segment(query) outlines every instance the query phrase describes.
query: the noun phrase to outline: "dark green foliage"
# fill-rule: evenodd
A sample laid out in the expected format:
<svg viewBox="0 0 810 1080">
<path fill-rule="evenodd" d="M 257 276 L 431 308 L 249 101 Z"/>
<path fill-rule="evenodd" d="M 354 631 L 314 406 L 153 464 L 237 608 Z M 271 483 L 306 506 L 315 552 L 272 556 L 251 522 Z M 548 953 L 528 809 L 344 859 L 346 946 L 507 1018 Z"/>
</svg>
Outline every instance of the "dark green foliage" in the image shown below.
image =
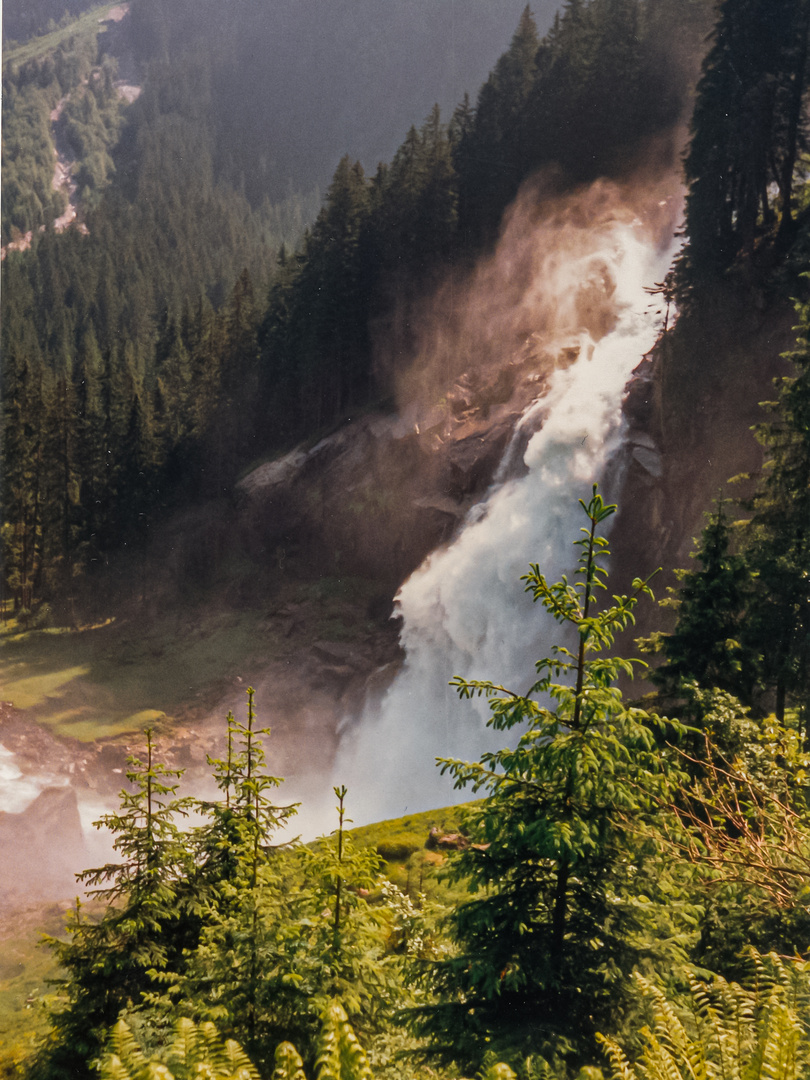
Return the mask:
<svg viewBox="0 0 810 1080">
<path fill-rule="evenodd" d="M 3 47 L 8 48 L 12 42 L 22 42 L 35 35 L 50 31 L 58 24 L 68 22 L 73 18 L 95 5 L 95 0 L 6 0 L 3 13 Z"/>
<path fill-rule="evenodd" d="M 107 57 L 101 66 L 91 73 L 87 85 L 76 88 L 71 93 L 61 114 L 59 135 L 67 142 L 77 161 L 76 182 L 78 186 L 78 197 L 85 206 L 90 204 L 107 182 L 115 167 L 111 155 L 118 141 L 123 121 L 121 103 L 115 81 L 117 74 L 115 62 Z"/>
<path fill-rule="evenodd" d="M 109 562 L 123 544 L 142 551 L 154 523 L 189 498 L 231 494 L 237 474 L 252 460 L 327 428 L 370 400 L 389 395 L 395 372 L 372 355 L 372 329 L 396 323 L 390 363 L 412 354 L 411 314 L 419 297 L 451 264 L 468 258 L 493 237 L 504 209 L 530 171 L 544 164 L 561 164 L 568 183 L 625 170 L 637 141 L 671 122 L 683 102 L 687 64 L 659 64 L 661 42 L 678 33 L 679 50 L 700 34 L 703 6 L 698 0 L 677 12 L 652 0 L 594 0 L 570 3 L 542 42 L 528 9 L 472 109 L 467 102 L 446 125 L 435 106 L 419 130 L 412 127 L 392 161 L 368 180 L 352 157 L 342 157 L 315 225 L 295 254 L 282 245 L 303 218 L 303 202 L 292 195 L 274 207 L 267 199 L 273 165 L 252 171 L 243 156 L 258 144 L 241 136 L 225 105 L 242 76 L 255 80 L 273 65 L 237 64 L 249 32 L 260 36 L 254 7 L 209 15 L 221 32 L 212 54 L 211 29 L 197 4 L 134 2 L 127 32 L 139 58 L 149 63 L 142 95 L 120 118 L 111 59 L 97 63 L 95 41 L 71 43 L 7 76 L 9 103 L 28 94 L 35 117 L 12 113 L 33 143 L 19 159 L 19 169 L 40 170 L 40 179 L 19 179 L 20 196 L 3 199 L 17 229 L 33 228 L 33 249 L 4 263 L 3 351 L 42 366 L 43 376 L 30 382 L 25 416 L 9 405 L 8 411 L 33 431 L 32 411 L 45 416 L 40 475 L 12 459 L 19 444 L 7 439 L 4 471 L 25 481 L 2 516 L 11 546 L 7 582 L 18 608 L 82 595 L 82 576 Z M 48 111 L 69 91 L 60 122 L 62 135 L 79 153 L 78 173 L 88 234 L 36 232 L 50 214 Z M 47 490 L 57 501 L 47 515 L 31 511 Z M 255 85 L 242 101 L 245 116 L 254 117 Z M 247 199 L 226 183 L 246 183 Z M 264 174 L 265 188 L 247 191 Z"/>
<path fill-rule="evenodd" d="M 796 168 L 805 133 L 804 107 L 808 89 L 808 35 L 810 31 L 810 8 L 805 0 L 723 0 L 719 7 L 712 48 L 706 58 L 692 121 L 692 139 L 686 159 L 687 199 L 686 228 L 689 239 L 681 263 L 683 294 L 705 277 L 727 269 L 739 252 L 753 253 L 756 238 L 779 227 L 780 235 L 789 239 L 794 228 L 793 201 Z"/>
<path fill-rule="evenodd" d="M 268 1019 L 263 1015 L 262 1000 L 268 973 L 267 953 L 273 950 L 277 930 L 273 917 L 278 909 L 281 874 L 279 864 L 280 852 L 271 845 L 275 834 L 296 813 L 297 805 L 275 806 L 270 796 L 281 781 L 267 772 L 262 738 L 270 732 L 256 727 L 252 687 L 248 690 L 247 722 L 239 724 L 230 713 L 227 719 L 227 757 L 212 761 L 216 783 L 225 798 L 199 805 L 207 820 L 190 839 L 198 868 L 193 885 L 205 926 L 199 948 L 179 989 L 199 1012 L 225 1021 L 228 1031 L 234 1033 L 259 1060 L 266 1037 Z"/>
<path fill-rule="evenodd" d="M 66 38 L 55 51 L 3 73 L 3 183 L 2 238 L 4 245 L 48 224 L 65 211 L 66 199 L 63 190 L 54 190 L 54 138 L 67 143 L 82 198 L 87 202 L 96 198 L 114 167 L 110 156 L 122 124 L 122 107 L 115 84 L 116 62 L 106 57 L 97 68 L 98 50 L 95 34 Z M 50 120 L 60 110 L 59 121 Z"/>
<path fill-rule="evenodd" d="M 3 116 L 3 185 L 2 238 L 4 244 L 13 239 L 18 239 L 62 211 L 64 204 L 52 187 L 54 163 L 50 130 L 50 113 L 60 95 L 54 81 L 44 89 L 37 81 L 26 81 L 18 88 L 9 79 L 4 79 L 2 108 Z"/>
<path fill-rule="evenodd" d="M 765 450 L 765 464 L 753 496 L 743 504 L 751 516 L 731 529 L 722 504 L 713 514 L 696 553 L 702 569 L 680 573 L 681 587 L 677 601 L 678 619 L 673 633 L 655 635 L 650 644 L 665 654 L 665 663 L 653 674 L 653 681 L 673 695 L 685 681 L 694 680 L 700 687 L 728 690 L 761 713 L 773 708 L 780 723 L 785 721 L 786 707 L 796 707 L 805 740 L 810 739 L 808 720 L 810 648 L 810 552 L 807 545 L 810 526 L 810 396 L 807 305 L 800 305 L 799 348 L 788 355 L 797 374 L 779 381 L 779 399 L 767 405 L 773 417 L 755 431 Z"/>
<path fill-rule="evenodd" d="M 763 656 L 762 683 L 774 690 L 776 717 L 783 722 L 787 703 L 797 708 L 806 746 L 810 748 L 810 304 L 799 305 L 799 348 L 787 355 L 795 367 L 795 375 L 780 381 L 778 400 L 770 406 L 772 419 L 758 428 L 757 435 L 765 450 L 765 468 L 758 490 L 750 504 L 752 518 L 746 529 L 745 556 L 757 581 L 757 601 L 747 625 L 747 634 L 760 646 Z"/>
<path fill-rule="evenodd" d="M 340 162 L 317 223 L 297 256 L 286 258 L 272 289 L 261 335 L 264 397 L 287 405 L 277 409 L 290 439 L 331 423 L 373 394 L 388 392 L 390 372 L 372 364 L 368 327 L 375 320 L 382 325 L 396 312 L 397 338 L 389 344 L 391 353 L 409 358 L 413 343 L 407 330 L 415 302 L 448 266 L 469 258 L 494 239 L 503 213 L 526 178 L 542 165 L 556 168 L 562 187 L 603 175 L 624 176 L 643 140 L 673 124 L 680 114 L 691 73 L 686 58 L 660 63 L 661 42 L 678 34 L 679 50 L 697 52 L 710 5 L 696 1 L 686 9 L 635 0 L 594 0 L 569 4 L 541 42 L 530 9 L 525 9 L 511 43 L 482 88 L 474 110 L 466 98 L 445 126 L 436 106 L 420 129 L 411 127 L 389 166 L 380 166 L 369 183 L 348 156 Z"/>
<path fill-rule="evenodd" d="M 384 910 L 371 908 L 368 897 L 377 884 L 381 860 L 371 849 L 356 850 L 344 826 L 343 799 L 346 789 L 339 789 L 339 828 L 334 835 L 285 854 L 262 843 L 250 850 L 236 838 L 228 841 L 240 816 L 235 805 L 208 808 L 210 823 L 200 835 L 220 837 L 218 861 L 203 860 L 203 884 L 210 873 L 206 866 L 218 867 L 221 876 L 208 900 L 207 928 L 182 990 L 195 1014 L 209 1017 L 238 1038 L 258 1064 L 270 1067 L 273 1049 L 279 1041 L 292 1038 L 310 1064 L 315 1060 L 319 1016 L 335 996 L 342 998 L 352 1022 L 365 1032 L 377 1030 L 393 1000 L 398 1000 L 402 990 L 392 960 L 384 956 L 386 936 Z M 204 848 L 211 850 L 210 838 Z"/>
<path fill-rule="evenodd" d="M 49 940 L 66 975 L 60 985 L 64 1003 L 53 1015 L 54 1033 L 44 1052 L 42 1066 L 45 1076 L 90 1076 L 89 1063 L 101 1052 L 106 1032 L 116 1021 L 122 1008 L 140 1006 L 166 976 L 182 966 L 184 949 L 194 944 L 198 924 L 189 907 L 186 881 L 192 864 L 176 818 L 187 813 L 190 803 L 176 796 L 178 774 L 154 762 L 151 732 L 147 732 L 146 762 L 130 757 L 127 778 L 131 787 L 121 792 L 119 812 L 104 816 L 97 825 L 110 829 L 120 861 L 81 873 L 78 879 L 109 906 L 99 921 L 83 917 L 78 902 L 68 941 Z"/>
<path fill-rule="evenodd" d="M 494 731 L 519 731 L 517 745 L 484 755 L 480 763 L 442 762 L 460 786 L 489 795 L 469 817 L 470 846 L 453 860 L 452 875 L 467 881 L 474 898 L 459 904 L 447 919 L 456 952 L 425 967 L 424 977 L 440 1000 L 411 1014 L 417 1031 L 431 1037 L 431 1051 L 468 1065 L 479 1065 L 485 1047 L 497 1051 L 587 1053 L 597 1027 L 620 1016 L 627 977 L 640 955 L 637 942 L 639 911 L 632 899 L 644 877 L 644 846 L 635 831 L 641 822 L 654 820 L 671 789 L 666 757 L 655 743 L 656 718 L 624 704 L 614 682 L 620 674 L 632 674 L 633 662 L 605 654 L 617 633 L 631 623 L 638 595 L 650 590 L 639 580 L 632 596 L 615 597 L 606 607 L 598 607 L 599 591 L 605 589 L 607 544 L 596 528 L 615 511 L 595 492 L 583 506 L 589 523 L 577 545 L 581 548 L 575 582 L 548 583 L 535 565 L 526 577 L 527 589 L 561 625 L 576 632 L 574 651 L 562 646 L 536 664 L 538 679 L 527 695 L 517 695 L 492 682 L 453 680 L 462 697 L 487 696 Z"/>
<path fill-rule="evenodd" d="M 460 176 L 462 227 L 488 237 L 493 235 L 503 210 L 511 201 L 529 170 L 529 159 L 534 147 L 522 138 L 521 123 L 526 105 L 535 85 L 536 63 L 539 41 L 534 19 L 528 6 L 524 11 L 509 48 L 500 59 L 480 91 L 472 123 L 463 125 L 455 153 L 455 160 Z"/>
<path fill-rule="evenodd" d="M 666 692 L 676 693 L 685 680 L 695 680 L 700 687 L 722 689 L 738 695 L 749 704 L 757 681 L 757 656 L 743 647 L 746 614 L 754 586 L 751 571 L 744 557 L 733 552 L 731 527 L 723 504 L 719 502 L 702 534 L 700 545 L 694 555 L 701 565 L 699 570 L 681 572 L 677 603 L 677 626 L 671 634 L 657 637 L 654 644 L 661 647 L 666 659 L 652 674 L 651 680 Z"/>
</svg>

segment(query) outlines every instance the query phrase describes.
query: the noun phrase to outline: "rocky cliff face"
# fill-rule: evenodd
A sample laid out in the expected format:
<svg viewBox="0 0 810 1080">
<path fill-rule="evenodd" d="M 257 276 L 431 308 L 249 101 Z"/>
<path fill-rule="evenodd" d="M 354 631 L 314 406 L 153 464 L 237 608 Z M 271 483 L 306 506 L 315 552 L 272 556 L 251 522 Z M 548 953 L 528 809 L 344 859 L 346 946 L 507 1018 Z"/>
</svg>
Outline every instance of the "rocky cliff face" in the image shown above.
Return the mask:
<svg viewBox="0 0 810 1080">
<path fill-rule="evenodd" d="M 675 580 L 672 569 L 690 566 L 690 553 L 704 526 L 704 516 L 717 498 L 739 498 L 750 489 L 750 482 L 728 483 L 729 479 L 761 469 L 762 453 L 751 429 L 766 418 L 760 403 L 774 398 L 773 381 L 790 369 L 782 354 L 795 344 L 793 308 L 780 301 L 765 302 L 761 295 L 728 286 L 705 298 L 697 312 L 681 318 L 638 369 L 627 393 L 624 410 L 628 429 L 623 464 L 625 470 L 618 497 L 620 508 L 613 533 L 614 568 L 620 587 L 625 589 L 634 575 L 646 576 L 660 567 L 665 571 L 656 579 L 655 592 L 660 596 Z M 642 605 L 634 637 L 658 628 L 666 615 L 655 606 Z"/>
<path fill-rule="evenodd" d="M 213 505 L 183 516 L 164 529 L 155 546 L 170 553 L 163 570 L 177 581 L 195 570 L 201 546 L 209 553 L 211 566 L 233 552 L 235 544 L 250 562 L 283 569 L 293 563 L 308 564 L 314 575 L 354 575 L 376 580 L 390 601 L 399 585 L 436 548 L 451 538 L 470 508 L 482 497 L 492 482 L 517 423 L 527 406 L 543 393 L 554 370 L 576 359 L 577 347 L 550 355 L 530 340 L 501 367 L 477 369 L 460 376 L 434 405 L 409 404 L 396 413 L 373 412 L 347 423 L 312 447 L 300 447 L 249 472 L 239 483 L 234 506 Z"/>
</svg>

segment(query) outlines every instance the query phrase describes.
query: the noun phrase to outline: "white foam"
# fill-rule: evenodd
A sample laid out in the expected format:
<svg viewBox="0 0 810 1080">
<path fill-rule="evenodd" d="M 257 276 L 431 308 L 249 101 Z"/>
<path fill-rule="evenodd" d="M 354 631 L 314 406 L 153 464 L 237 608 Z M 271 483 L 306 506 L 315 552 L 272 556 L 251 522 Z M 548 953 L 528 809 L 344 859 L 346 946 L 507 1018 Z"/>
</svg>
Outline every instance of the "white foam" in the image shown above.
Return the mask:
<svg viewBox="0 0 810 1080">
<path fill-rule="evenodd" d="M 612 296 L 617 321 L 611 332 L 596 342 L 583 330 L 578 360 L 554 374 L 548 394 L 526 412 L 516 439 L 530 435 L 523 457 L 526 474 L 499 482 L 482 508 L 477 506 L 453 544 L 431 555 L 403 586 L 398 599 L 404 622 L 401 638 L 408 659 L 380 705 L 346 728 L 334 770 L 334 783 L 348 783 L 355 820 L 359 823 L 440 806 L 463 798 L 435 766 L 437 756 L 477 760 L 483 751 L 505 743 L 507 737 L 484 727 L 489 714 L 485 702 L 462 702 L 448 685 L 450 677 L 487 678 L 524 693 L 534 680 L 534 661 L 561 640 L 559 628 L 526 593 L 520 578 L 534 561 L 552 581 L 576 565 L 573 544 L 585 519 L 577 500 L 589 497 L 593 482 L 600 481 L 621 440 L 621 400 L 632 371 L 656 341 L 657 325 L 644 287 L 662 278 L 673 252 L 661 252 L 637 222 L 616 220 L 592 231 L 593 243 L 565 262 L 565 250 L 556 253 L 562 289 L 603 274 L 607 296 Z M 571 304 L 563 305 L 566 321 L 546 332 L 551 341 L 560 331 L 570 336 Z"/>
</svg>

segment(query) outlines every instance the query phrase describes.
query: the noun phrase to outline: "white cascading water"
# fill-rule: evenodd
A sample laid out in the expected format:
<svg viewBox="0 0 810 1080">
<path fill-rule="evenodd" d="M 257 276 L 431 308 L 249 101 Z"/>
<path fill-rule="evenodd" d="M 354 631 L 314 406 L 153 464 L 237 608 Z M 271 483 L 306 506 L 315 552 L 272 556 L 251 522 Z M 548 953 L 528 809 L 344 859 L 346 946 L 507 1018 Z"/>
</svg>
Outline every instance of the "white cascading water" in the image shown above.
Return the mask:
<svg viewBox="0 0 810 1080">
<path fill-rule="evenodd" d="M 541 332 L 545 343 L 571 342 L 572 333 L 579 336 L 579 355 L 573 364 L 554 373 L 548 392 L 525 411 L 497 479 L 484 502 L 473 508 L 455 541 L 430 556 L 401 588 L 398 599 L 406 661 L 380 704 L 346 726 L 335 766 L 334 782 L 348 784 L 354 819 L 359 823 L 447 805 L 462 798 L 434 764 L 437 756 L 477 760 L 483 751 L 505 744 L 507 737 L 486 728 L 486 702 L 462 702 L 448 685 L 450 677 L 487 678 L 522 693 L 534 682 L 534 661 L 561 640 L 559 628 L 525 592 L 520 578 L 534 561 L 552 581 L 573 568 L 577 558 L 572 544 L 585 520 L 577 499 L 589 497 L 593 483 L 601 481 L 622 440 L 621 398 L 632 372 L 657 339 L 659 323 L 644 287 L 661 280 L 671 262 L 674 198 L 651 203 L 657 211 L 639 216 L 623 207 L 605 206 L 601 221 L 567 215 L 564 227 L 540 227 L 531 242 L 546 246 L 540 270 L 548 279 L 531 281 L 519 299 L 523 326 L 532 291 L 542 298 Z M 594 280 L 613 310 L 612 328 L 596 341 L 582 323 L 593 322 L 575 301 L 584 282 L 592 293 Z M 516 477 L 513 457 L 524 460 Z"/>
<path fill-rule="evenodd" d="M 520 692 L 533 683 L 534 661 L 560 640 L 559 631 L 524 592 L 520 578 L 534 561 L 554 580 L 575 562 L 573 544 L 583 520 L 576 500 L 587 497 L 621 443 L 621 399 L 632 370 L 655 343 L 658 323 L 645 288 L 664 277 L 673 256 L 672 239 L 679 198 L 668 190 L 648 187 L 629 204 L 624 192 L 601 183 L 588 191 L 538 212 L 531 195 L 516 205 L 494 257 L 478 269 L 466 294 L 439 295 L 430 318 L 432 339 L 419 360 L 434 393 L 447 350 L 490 366 L 513 359 L 496 355 L 499 341 L 532 340 L 538 356 L 566 352 L 577 342 L 578 359 L 554 374 L 547 392 L 524 412 L 489 495 L 472 510 L 454 542 L 431 555 L 401 588 L 398 599 L 406 661 L 381 703 L 346 722 L 331 781 L 349 786 L 349 806 L 356 824 L 450 804 L 461 797 L 435 766 L 437 756 L 473 760 L 506 738 L 486 728 L 486 703 L 461 702 L 448 684 L 452 676 L 490 678 Z M 46 786 L 64 781 L 48 775 L 23 775 L 13 755 L 0 744 L 0 811 L 20 811 Z M 295 779 L 284 790 L 304 802 L 294 825 L 304 835 L 333 828 L 332 797 L 324 797 L 323 777 L 297 791 Z M 104 810 L 93 805 L 91 818 Z"/>
</svg>

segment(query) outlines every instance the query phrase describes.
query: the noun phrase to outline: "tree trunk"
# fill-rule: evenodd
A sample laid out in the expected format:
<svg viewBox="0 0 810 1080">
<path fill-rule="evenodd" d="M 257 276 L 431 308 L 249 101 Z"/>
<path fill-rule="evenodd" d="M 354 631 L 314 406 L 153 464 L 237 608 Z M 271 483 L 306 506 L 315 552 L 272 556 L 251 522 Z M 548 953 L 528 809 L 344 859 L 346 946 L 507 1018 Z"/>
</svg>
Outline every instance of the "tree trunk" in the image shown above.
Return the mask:
<svg viewBox="0 0 810 1080">
<path fill-rule="evenodd" d="M 779 186 L 783 200 L 782 214 L 779 229 L 779 235 L 783 236 L 790 233 L 794 224 L 791 207 L 794 171 L 798 152 L 799 132 L 807 73 L 808 51 L 808 37 L 810 33 L 810 4 L 805 0 L 801 5 L 801 14 L 799 18 L 797 59 L 794 67 L 789 107 L 787 141 L 786 149 Z"/>
<path fill-rule="evenodd" d="M 570 875 L 570 865 L 566 857 L 558 862 L 554 894 L 554 902 L 552 918 L 551 964 L 554 981 L 559 981 L 562 975 L 567 917 L 567 888 Z"/>
</svg>

